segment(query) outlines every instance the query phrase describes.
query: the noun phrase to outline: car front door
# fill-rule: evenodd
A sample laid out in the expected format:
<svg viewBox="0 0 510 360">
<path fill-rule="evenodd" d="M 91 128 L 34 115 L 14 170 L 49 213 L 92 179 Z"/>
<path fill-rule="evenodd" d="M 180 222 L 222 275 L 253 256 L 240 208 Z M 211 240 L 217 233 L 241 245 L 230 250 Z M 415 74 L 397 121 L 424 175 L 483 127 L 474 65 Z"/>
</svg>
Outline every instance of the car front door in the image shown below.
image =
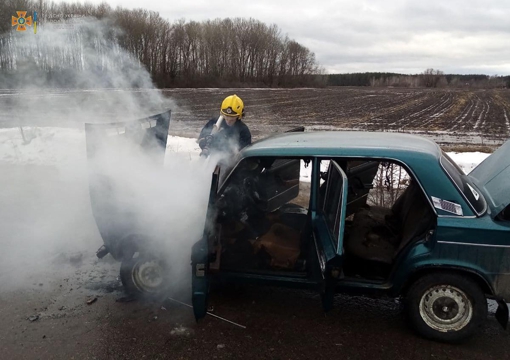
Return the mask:
<svg viewBox="0 0 510 360">
<path fill-rule="evenodd" d="M 319 206 L 318 195 L 318 186 L 312 185 L 316 190 L 312 196 L 311 215 L 312 232 L 313 236 L 310 256 L 314 261 L 310 268 L 311 272 L 310 278 L 299 281 L 290 277 L 284 277 L 275 275 L 273 281 L 268 281 L 271 276 L 267 274 L 259 277 L 269 283 L 285 286 L 291 283 L 308 287 L 318 285 L 323 297 L 325 309 L 329 308 L 336 284 L 342 273 L 343 247 L 343 237 L 347 196 L 347 176 L 337 162 L 331 161 L 326 182 L 325 200 Z M 210 247 L 215 241 L 215 227 L 214 223 L 216 207 L 214 202 L 218 200 L 217 185 L 218 173 L 213 178 L 205 231 L 202 239 L 193 246 L 192 253 L 192 300 L 194 312 L 197 321 L 207 315 L 207 305 L 209 285 L 209 265 L 215 261 L 211 257 Z M 319 170 L 314 175 L 314 184 L 319 184 Z M 319 161 L 315 159 L 314 169 L 319 169 Z M 251 280 L 257 279 L 257 274 L 251 274 Z M 280 168 L 285 169 L 286 165 Z"/>
<path fill-rule="evenodd" d="M 219 167 L 217 167 L 213 173 L 205 224 L 203 236 L 198 242 L 193 245 L 191 254 L 192 276 L 192 302 L 194 314 L 197 321 L 202 318 L 207 314 L 207 307 L 209 288 L 209 274 L 210 253 L 209 248 L 214 236 L 215 204 L 219 178 Z"/>
<path fill-rule="evenodd" d="M 315 201 L 312 208 L 313 240 L 318 261 L 316 272 L 317 281 L 321 286 L 321 291 L 324 307 L 327 312 L 332 305 L 334 291 L 338 280 L 342 277 L 343 249 L 343 239 L 347 198 L 348 183 L 346 174 L 341 167 L 336 161 L 331 161 L 329 167 L 325 185 L 326 189 L 324 197 L 321 201 Z M 319 160 L 315 160 L 315 169 L 319 169 Z M 319 174 L 315 174 L 315 179 L 318 179 Z M 317 185 L 313 186 L 318 189 Z"/>
</svg>

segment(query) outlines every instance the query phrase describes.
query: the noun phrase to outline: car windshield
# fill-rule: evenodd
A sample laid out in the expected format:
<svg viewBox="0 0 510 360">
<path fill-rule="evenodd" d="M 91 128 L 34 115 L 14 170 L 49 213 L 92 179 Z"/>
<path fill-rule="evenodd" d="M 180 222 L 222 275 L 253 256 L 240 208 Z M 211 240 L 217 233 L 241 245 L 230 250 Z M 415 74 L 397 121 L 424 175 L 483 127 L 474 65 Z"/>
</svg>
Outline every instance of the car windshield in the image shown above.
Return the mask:
<svg viewBox="0 0 510 360">
<path fill-rule="evenodd" d="M 478 215 L 482 215 L 485 211 L 487 206 L 486 202 L 482 194 L 471 180 L 455 162 L 443 151 L 441 159 L 441 164 L 450 177 Z"/>
</svg>

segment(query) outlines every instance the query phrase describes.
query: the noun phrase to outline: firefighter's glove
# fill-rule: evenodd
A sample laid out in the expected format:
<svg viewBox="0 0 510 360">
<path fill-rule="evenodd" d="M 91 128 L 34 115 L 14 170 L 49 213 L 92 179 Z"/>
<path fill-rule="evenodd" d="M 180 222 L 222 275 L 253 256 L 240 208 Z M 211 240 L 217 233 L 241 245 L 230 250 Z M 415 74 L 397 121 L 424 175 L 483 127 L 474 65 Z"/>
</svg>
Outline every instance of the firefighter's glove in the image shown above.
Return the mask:
<svg viewBox="0 0 510 360">
<path fill-rule="evenodd" d="M 200 155 L 202 157 L 208 157 L 210 155 L 210 151 L 208 147 L 204 147 L 201 152 Z"/>
<path fill-rule="evenodd" d="M 200 148 L 205 149 L 205 148 L 209 148 L 211 145 L 213 140 L 213 136 L 212 135 L 208 135 L 203 138 L 199 140 L 199 144 Z"/>
</svg>

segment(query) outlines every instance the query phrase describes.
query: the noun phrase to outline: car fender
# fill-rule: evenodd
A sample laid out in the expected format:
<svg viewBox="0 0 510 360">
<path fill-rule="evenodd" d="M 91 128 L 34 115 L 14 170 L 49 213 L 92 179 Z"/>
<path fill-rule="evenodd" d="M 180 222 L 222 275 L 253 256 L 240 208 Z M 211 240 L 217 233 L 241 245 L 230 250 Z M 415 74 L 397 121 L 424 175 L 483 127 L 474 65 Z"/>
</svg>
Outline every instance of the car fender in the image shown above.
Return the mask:
<svg viewBox="0 0 510 360">
<path fill-rule="evenodd" d="M 487 295 L 492 296 L 496 295 L 492 283 L 484 273 L 482 269 L 478 268 L 472 264 L 462 264 L 446 261 L 439 264 L 435 261 L 416 263 L 410 270 L 407 263 L 406 268 L 406 276 L 396 276 L 394 279 L 392 289 L 391 291 L 393 296 L 403 296 L 411 285 L 419 278 L 431 272 L 450 272 L 464 274 L 468 276 L 479 284 L 482 289 Z M 397 275 L 400 272 L 398 268 L 396 270 Z"/>
</svg>

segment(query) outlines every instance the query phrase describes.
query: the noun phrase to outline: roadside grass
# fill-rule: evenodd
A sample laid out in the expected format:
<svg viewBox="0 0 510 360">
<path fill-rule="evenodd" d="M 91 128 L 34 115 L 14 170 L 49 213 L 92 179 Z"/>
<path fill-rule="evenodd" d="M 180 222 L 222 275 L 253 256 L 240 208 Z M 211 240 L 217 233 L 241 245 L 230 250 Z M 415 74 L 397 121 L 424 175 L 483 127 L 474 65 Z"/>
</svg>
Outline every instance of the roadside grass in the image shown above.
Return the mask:
<svg viewBox="0 0 510 360">
<path fill-rule="evenodd" d="M 478 145 L 476 144 L 455 144 L 451 145 L 441 145 L 440 148 L 446 152 L 474 152 L 491 153 L 495 151 L 499 146 Z"/>
</svg>

